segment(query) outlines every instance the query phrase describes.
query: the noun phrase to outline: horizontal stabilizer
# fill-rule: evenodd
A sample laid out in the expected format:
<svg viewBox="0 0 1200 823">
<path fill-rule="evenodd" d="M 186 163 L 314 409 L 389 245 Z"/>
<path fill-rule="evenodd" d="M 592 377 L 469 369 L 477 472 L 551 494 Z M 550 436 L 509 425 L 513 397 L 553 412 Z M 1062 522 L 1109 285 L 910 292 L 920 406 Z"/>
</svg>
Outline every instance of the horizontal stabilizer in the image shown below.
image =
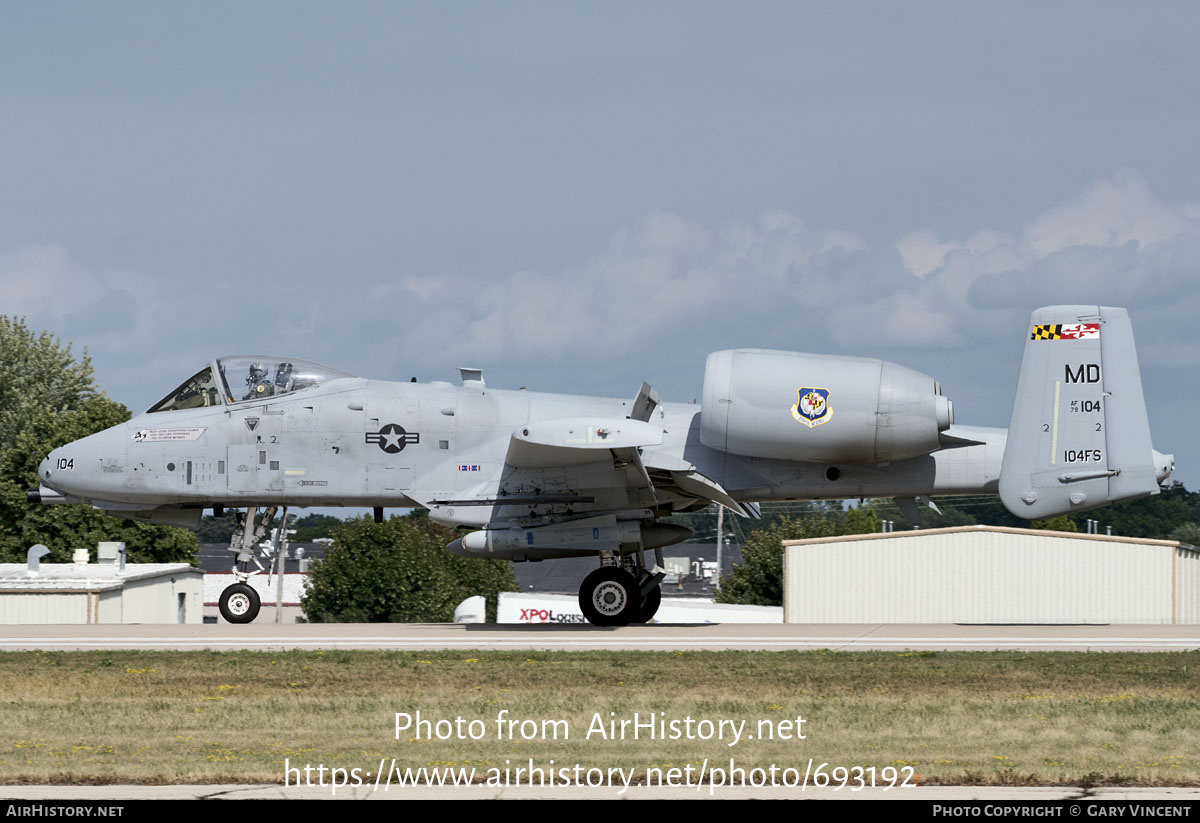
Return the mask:
<svg viewBox="0 0 1200 823">
<path fill-rule="evenodd" d="M 985 445 L 986 441 L 972 436 L 970 428 L 953 426 L 939 433 L 939 443 L 941 449 L 960 448 L 971 446 Z"/>
<path fill-rule="evenodd" d="M 1165 476 L 1152 446 L 1130 320 L 1125 309 L 1095 306 L 1056 306 L 1036 310 L 1031 316 L 999 483 L 1000 496 L 1006 508 L 1016 516 L 1033 520 L 1093 508 L 1112 502 L 1155 494 Z"/>
</svg>

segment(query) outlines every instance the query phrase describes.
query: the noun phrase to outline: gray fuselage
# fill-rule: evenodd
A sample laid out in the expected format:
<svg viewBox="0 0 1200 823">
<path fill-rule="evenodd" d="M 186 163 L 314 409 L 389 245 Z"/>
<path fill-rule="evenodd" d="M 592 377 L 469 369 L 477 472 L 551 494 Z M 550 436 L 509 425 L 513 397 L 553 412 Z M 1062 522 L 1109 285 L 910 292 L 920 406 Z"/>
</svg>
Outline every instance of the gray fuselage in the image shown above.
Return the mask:
<svg viewBox="0 0 1200 823">
<path fill-rule="evenodd" d="M 346 377 L 277 397 L 149 413 L 55 450 L 41 465 L 42 482 L 69 498 L 112 511 L 258 505 L 400 507 L 429 506 L 440 521 L 466 525 L 588 511 L 653 510 L 660 514 L 693 506 L 696 501 L 659 484 L 653 492 L 628 487 L 623 469 L 604 462 L 514 468 L 506 462 L 513 434 L 530 425 L 569 417 L 621 421 L 628 417 L 632 401 L 487 388 L 481 383 L 401 383 Z M 737 501 L 996 493 L 1005 442 L 1006 430 L 955 426 L 956 436 L 980 442 L 888 464 L 856 465 L 740 456 L 703 446 L 698 435 L 699 404 L 659 404 L 649 422 L 662 429 L 662 443 L 644 451 L 649 472 L 690 467 L 717 481 Z M 507 495 L 561 498 L 535 507 L 481 504 Z"/>
</svg>

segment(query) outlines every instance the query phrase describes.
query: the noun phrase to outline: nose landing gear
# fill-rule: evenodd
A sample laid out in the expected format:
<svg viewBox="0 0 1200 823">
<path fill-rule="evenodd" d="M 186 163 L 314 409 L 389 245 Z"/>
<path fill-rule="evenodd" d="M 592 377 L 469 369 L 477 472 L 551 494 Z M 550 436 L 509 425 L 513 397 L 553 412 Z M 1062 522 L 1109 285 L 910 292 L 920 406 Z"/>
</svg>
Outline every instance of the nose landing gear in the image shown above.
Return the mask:
<svg viewBox="0 0 1200 823">
<path fill-rule="evenodd" d="M 251 577 L 264 571 L 262 564 L 255 555 L 255 548 L 264 536 L 275 515 L 277 507 L 272 506 L 265 509 L 260 520 L 256 523 L 257 507 L 250 507 L 245 516 L 238 515 L 238 524 L 232 536 L 229 551 L 237 553 L 232 570 L 238 581 L 223 589 L 218 602 L 219 611 L 227 622 L 241 624 L 254 622 L 262 608 L 259 594 L 248 582 Z M 278 540 L 286 540 L 285 528 L 280 527 Z M 286 526 L 286 508 L 284 508 L 284 526 Z M 282 566 L 277 572 L 283 574 Z M 251 563 L 257 568 L 251 570 Z"/>
<path fill-rule="evenodd" d="M 239 582 L 226 587 L 220 595 L 218 606 L 222 616 L 230 623 L 248 623 L 253 621 L 260 611 L 261 603 L 258 593 L 246 583 Z"/>
</svg>

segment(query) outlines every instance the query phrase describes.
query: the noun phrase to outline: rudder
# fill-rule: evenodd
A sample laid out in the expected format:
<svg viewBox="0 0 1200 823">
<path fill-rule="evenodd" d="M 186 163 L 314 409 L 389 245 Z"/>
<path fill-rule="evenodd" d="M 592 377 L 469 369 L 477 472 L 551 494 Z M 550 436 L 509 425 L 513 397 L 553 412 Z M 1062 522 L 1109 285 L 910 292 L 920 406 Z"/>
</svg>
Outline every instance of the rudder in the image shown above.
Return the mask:
<svg viewBox="0 0 1200 823">
<path fill-rule="evenodd" d="M 1031 315 L 999 482 L 999 493 L 1006 508 L 1017 517 L 1039 519 L 1158 493 L 1158 478 L 1130 321 L 1126 309 L 1096 306 L 1055 306 L 1038 309 Z"/>
</svg>

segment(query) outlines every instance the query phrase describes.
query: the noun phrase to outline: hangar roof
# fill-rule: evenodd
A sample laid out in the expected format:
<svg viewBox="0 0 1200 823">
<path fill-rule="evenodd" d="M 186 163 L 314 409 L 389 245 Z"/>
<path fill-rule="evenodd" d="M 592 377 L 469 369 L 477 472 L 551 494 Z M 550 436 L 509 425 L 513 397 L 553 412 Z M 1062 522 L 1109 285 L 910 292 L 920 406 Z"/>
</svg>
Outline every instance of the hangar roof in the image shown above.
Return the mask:
<svg viewBox="0 0 1200 823">
<path fill-rule="evenodd" d="M 0 592 L 43 591 L 106 591 L 123 587 L 127 582 L 171 574 L 193 573 L 200 574 L 200 570 L 185 563 L 147 564 L 137 564 L 127 563 L 122 573 L 116 564 L 97 563 L 89 564 L 61 563 L 41 563 L 38 573 L 33 577 L 29 574 L 25 563 L 0 563 Z"/>
<path fill-rule="evenodd" d="M 784 546 L 870 540 L 906 538 L 940 534 L 989 532 L 1038 537 L 1068 538 L 1109 542 L 1120 542 L 1147 545 L 1180 547 L 1181 543 L 1176 541 L 1081 533 L 1018 528 L 983 525 L 970 525 L 933 529 L 917 529 L 878 533 L 860 534 L 783 541 Z"/>
</svg>

